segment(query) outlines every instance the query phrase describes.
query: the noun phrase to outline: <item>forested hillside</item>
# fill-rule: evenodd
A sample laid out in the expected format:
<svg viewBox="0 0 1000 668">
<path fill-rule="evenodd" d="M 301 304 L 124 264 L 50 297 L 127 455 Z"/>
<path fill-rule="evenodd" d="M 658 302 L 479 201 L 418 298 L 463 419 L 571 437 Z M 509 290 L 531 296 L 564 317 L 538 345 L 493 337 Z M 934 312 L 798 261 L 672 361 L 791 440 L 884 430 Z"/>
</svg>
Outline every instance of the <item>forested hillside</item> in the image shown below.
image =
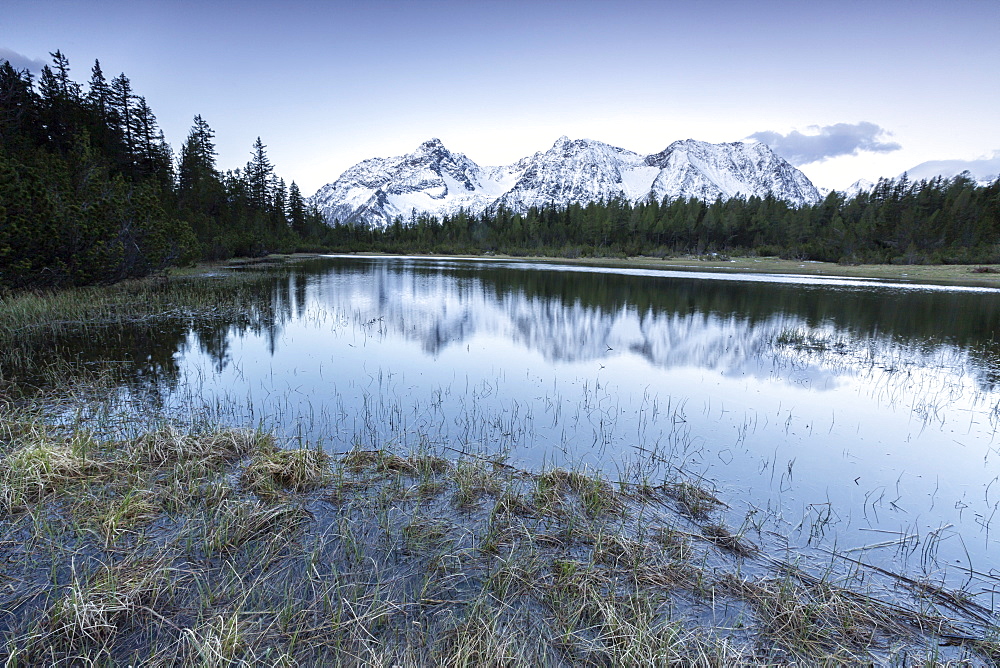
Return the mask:
<svg viewBox="0 0 1000 668">
<path fill-rule="evenodd" d="M 36 80 L 28 70 L 19 71 L 3 60 L 0 66 L 0 287 L 42 287 L 97 283 L 144 275 L 201 258 L 220 258 L 318 246 L 328 229 L 316 213 L 308 210 L 296 183 L 287 186 L 275 173 L 259 137 L 253 145 L 246 169 L 220 173 L 215 164 L 214 134 L 207 122 L 198 115 L 176 159 L 159 126 L 153 111 L 124 73 L 107 80 L 98 61 L 94 63 L 87 86 L 72 80 L 67 57 L 57 50 Z"/>
<path fill-rule="evenodd" d="M 473 217 L 463 213 L 441 219 L 415 213 L 407 220 L 398 219 L 384 230 L 334 224 L 334 239 L 339 248 L 355 250 L 466 252 L 497 251 L 514 254 L 593 255 L 671 255 L 681 253 L 757 254 L 851 263 L 1000 263 L 1000 180 L 981 187 L 965 175 L 953 178 L 918 181 L 881 179 L 871 192 L 862 192 L 850 200 L 834 191 L 818 204 L 796 207 L 773 197 L 735 198 L 710 202 L 688 199 L 641 202 L 634 205 L 620 200 L 556 207 L 533 207 L 525 214 L 513 214 L 501 208 Z"/>
</svg>

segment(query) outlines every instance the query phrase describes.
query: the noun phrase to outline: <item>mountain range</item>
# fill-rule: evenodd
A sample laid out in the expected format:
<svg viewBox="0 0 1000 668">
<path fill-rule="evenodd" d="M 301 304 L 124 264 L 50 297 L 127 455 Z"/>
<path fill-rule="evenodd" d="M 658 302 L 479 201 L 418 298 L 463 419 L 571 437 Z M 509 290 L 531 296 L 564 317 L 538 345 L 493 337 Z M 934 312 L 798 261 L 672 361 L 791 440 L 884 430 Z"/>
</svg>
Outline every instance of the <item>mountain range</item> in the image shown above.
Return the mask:
<svg viewBox="0 0 1000 668">
<path fill-rule="evenodd" d="M 337 180 L 320 188 L 311 199 L 328 223 L 362 224 L 383 227 L 400 217 L 406 220 L 423 212 L 440 217 L 464 211 L 473 215 L 502 208 L 514 213 L 526 213 L 531 207 L 558 206 L 617 198 L 632 202 L 695 197 L 707 201 L 736 197 L 773 196 L 798 206 L 819 201 L 822 195 L 803 173 L 759 142 L 708 143 L 691 139 L 676 141 L 659 153 L 644 155 L 589 139 L 571 140 L 563 136 L 549 148 L 505 166 L 480 166 L 463 154 L 450 152 L 439 139 L 430 139 L 405 156 L 366 159 L 345 171 Z"/>
</svg>

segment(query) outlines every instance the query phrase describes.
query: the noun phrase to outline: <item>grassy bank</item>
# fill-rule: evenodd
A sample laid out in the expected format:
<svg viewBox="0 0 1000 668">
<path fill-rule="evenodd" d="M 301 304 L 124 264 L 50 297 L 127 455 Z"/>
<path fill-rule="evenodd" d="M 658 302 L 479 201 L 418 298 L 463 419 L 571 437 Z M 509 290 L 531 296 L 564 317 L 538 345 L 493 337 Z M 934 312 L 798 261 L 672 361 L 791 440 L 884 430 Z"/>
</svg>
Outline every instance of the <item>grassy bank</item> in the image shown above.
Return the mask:
<svg viewBox="0 0 1000 668">
<path fill-rule="evenodd" d="M 859 585 L 865 577 L 811 574 L 796 565 L 796 555 L 767 553 L 749 527 L 727 527 L 721 519 L 722 501 L 707 487 L 682 478 L 626 484 L 581 469 L 518 470 L 504 462 L 461 453 L 354 450 L 340 453 L 284 448 L 261 431 L 163 426 L 124 440 L 104 441 L 81 427 L 48 427 L 41 414 L 7 405 L 0 412 L 0 555 L 6 565 L 0 595 L 0 623 L 9 665 L 76 663 L 235 665 L 739 665 L 877 663 L 906 665 L 961 661 L 983 664 L 1000 659 L 1000 644 L 986 612 L 960 594 L 920 583 L 905 584 L 891 601 L 865 592 Z"/>
<path fill-rule="evenodd" d="M 616 261 L 613 266 L 624 266 L 651 268 L 705 270 L 739 273 L 766 273 L 890 280 L 918 283 L 947 284 L 989 287 L 1000 287 L 1000 268 L 994 266 L 972 265 L 893 265 L 889 264 L 867 265 L 849 265 L 825 262 L 786 260 L 774 257 L 745 257 L 727 258 L 690 256 L 664 259 L 640 257 L 627 259 L 620 265 Z M 576 262 L 603 264 L 602 259 L 589 260 L 572 260 Z"/>
<path fill-rule="evenodd" d="M 522 260 L 562 264 L 622 268 L 703 271 L 760 274 L 783 274 L 897 281 L 901 282 L 1000 288 L 1000 265 L 946 265 L 842 264 L 827 262 L 788 260 L 772 257 L 684 256 L 663 258 L 642 256 L 630 257 L 579 257 L 573 258 L 538 256 L 514 256 L 502 254 L 460 255 L 456 257 Z M 379 255 L 362 253 L 358 255 Z"/>
</svg>

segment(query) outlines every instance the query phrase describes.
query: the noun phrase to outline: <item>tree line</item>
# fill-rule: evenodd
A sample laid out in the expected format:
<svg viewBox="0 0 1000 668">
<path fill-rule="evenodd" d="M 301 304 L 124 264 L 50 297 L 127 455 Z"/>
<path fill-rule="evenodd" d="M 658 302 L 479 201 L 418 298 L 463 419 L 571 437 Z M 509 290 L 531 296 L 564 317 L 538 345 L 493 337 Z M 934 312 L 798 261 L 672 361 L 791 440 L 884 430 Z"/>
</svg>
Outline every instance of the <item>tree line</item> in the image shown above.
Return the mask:
<svg viewBox="0 0 1000 668">
<path fill-rule="evenodd" d="M 36 79 L 29 70 L 18 70 L 5 60 L 0 65 L 0 286 L 24 288 L 90 284 L 136 277 L 203 258 L 211 259 L 322 247 L 328 230 L 317 211 L 309 207 L 294 180 L 289 187 L 276 174 L 259 137 L 254 144 L 247 167 L 222 173 L 217 169 L 213 130 L 199 114 L 176 158 L 157 123 L 156 115 L 123 72 L 109 81 L 96 60 L 86 87 L 71 79 L 69 60 L 58 50 Z"/>
<path fill-rule="evenodd" d="M 772 196 L 728 199 L 707 202 L 696 199 L 651 200 L 632 203 L 623 200 L 534 207 L 522 214 L 499 208 L 474 216 L 463 211 L 441 218 L 413 213 L 408 220 L 399 218 L 383 229 L 334 223 L 331 241 L 340 249 L 397 252 L 503 252 L 516 255 L 615 256 L 697 254 L 709 253 L 775 255 L 787 258 L 852 263 L 1000 263 L 1000 179 L 984 186 L 978 185 L 967 173 L 948 179 L 942 177 L 914 182 L 905 177 L 880 180 L 873 189 L 850 198 L 834 190 L 817 204 L 796 207 Z"/>
</svg>

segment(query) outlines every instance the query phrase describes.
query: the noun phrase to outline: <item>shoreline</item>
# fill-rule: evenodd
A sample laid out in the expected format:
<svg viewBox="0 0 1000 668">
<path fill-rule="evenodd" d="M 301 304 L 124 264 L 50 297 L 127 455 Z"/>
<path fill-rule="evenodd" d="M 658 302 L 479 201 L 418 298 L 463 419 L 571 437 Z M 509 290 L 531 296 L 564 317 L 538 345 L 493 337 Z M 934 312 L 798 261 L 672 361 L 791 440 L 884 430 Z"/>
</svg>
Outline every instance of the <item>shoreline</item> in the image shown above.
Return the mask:
<svg viewBox="0 0 1000 668">
<path fill-rule="evenodd" d="M 542 256 L 522 256 L 502 254 L 436 254 L 432 253 L 394 254 L 371 252 L 315 254 L 315 256 L 347 255 L 376 257 L 394 255 L 413 257 L 505 260 L 601 267 L 730 273 L 802 275 L 820 278 L 848 278 L 896 281 L 903 283 L 995 288 L 1000 290 L 1000 267 L 992 265 L 843 265 L 829 262 L 786 260 L 775 257 L 722 257 L 707 259 L 702 256 L 684 256 L 673 258 L 660 258 L 645 256 L 622 258 L 601 257 L 569 258 Z M 298 256 L 279 256 L 293 258 Z"/>
</svg>

